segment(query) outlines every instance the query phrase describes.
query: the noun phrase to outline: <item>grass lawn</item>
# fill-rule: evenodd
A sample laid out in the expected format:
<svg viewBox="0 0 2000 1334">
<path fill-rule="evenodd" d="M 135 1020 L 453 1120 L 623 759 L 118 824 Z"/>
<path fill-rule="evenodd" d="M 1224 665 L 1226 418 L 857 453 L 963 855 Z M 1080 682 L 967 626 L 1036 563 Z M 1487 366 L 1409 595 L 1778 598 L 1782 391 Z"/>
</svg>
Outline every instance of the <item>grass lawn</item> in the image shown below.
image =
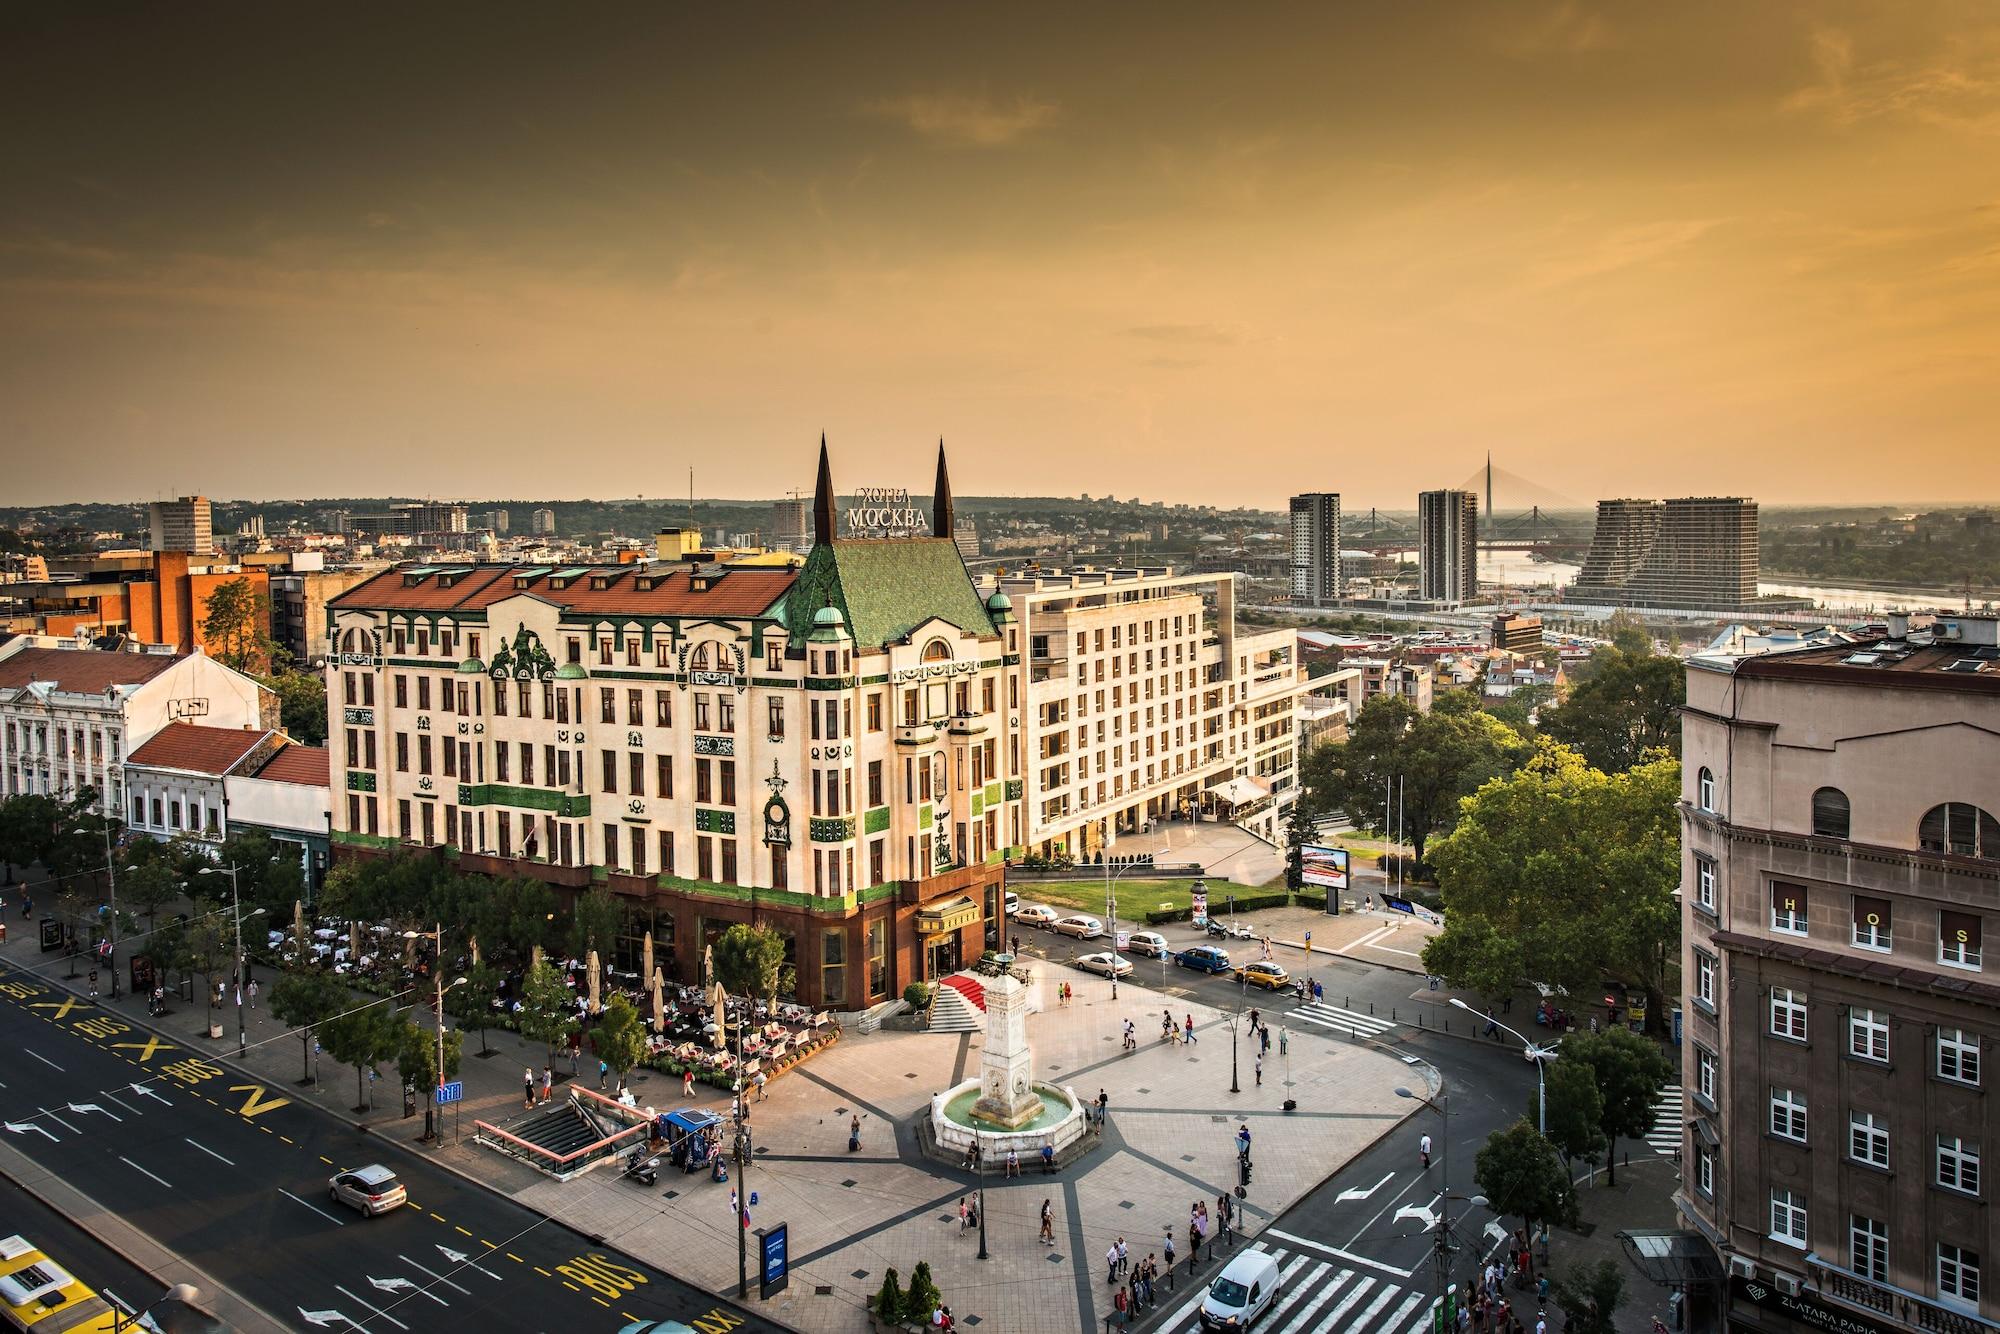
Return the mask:
<svg viewBox="0 0 2000 1334">
<path fill-rule="evenodd" d="M 1160 879 L 1127 878 L 1112 880 L 1112 892 L 1120 918 L 1128 920 L 1151 911 L 1190 909 L 1194 881 L 1188 878 Z M 1023 904 L 1042 903 L 1064 912 L 1082 912 L 1103 918 L 1105 906 L 1105 882 L 1101 878 L 1043 882 L 1015 882 L 1009 887 L 1018 894 Z M 1265 890 L 1217 882 L 1209 884 L 1208 900 L 1212 910 L 1220 910 L 1228 894 L 1261 893 Z M 1270 886 L 1282 891 L 1283 876 L 1272 881 Z"/>
</svg>

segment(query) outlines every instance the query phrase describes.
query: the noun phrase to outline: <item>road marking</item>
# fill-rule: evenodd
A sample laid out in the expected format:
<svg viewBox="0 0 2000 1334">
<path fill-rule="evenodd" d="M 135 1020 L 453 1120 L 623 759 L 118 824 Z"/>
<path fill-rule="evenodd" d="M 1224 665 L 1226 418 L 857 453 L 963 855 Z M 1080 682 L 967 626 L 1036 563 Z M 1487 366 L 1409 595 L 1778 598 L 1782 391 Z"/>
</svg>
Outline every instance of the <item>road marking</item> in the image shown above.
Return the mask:
<svg viewBox="0 0 2000 1334">
<path fill-rule="evenodd" d="M 1398 1026 L 1397 1022 L 1322 1003 L 1315 1002 L 1287 1012 L 1289 1017 L 1324 1028 L 1356 1036 L 1377 1037 Z"/>
<path fill-rule="evenodd" d="M 398 1259 L 438 1282 L 453 1288 L 466 1295 L 471 1295 L 470 1290 L 460 1285 L 450 1278 L 439 1274 L 412 1260 L 408 1257 L 399 1254 Z"/>
<path fill-rule="evenodd" d="M 1327 1317 L 1325 1328 L 1330 1329 L 1340 1328 L 1340 1321 L 1369 1291 L 1375 1287 L 1378 1281 L 1371 1276 L 1363 1276 L 1358 1284 L 1351 1288 L 1343 1299 Z"/>
<path fill-rule="evenodd" d="M 1414 1175 L 1412 1181 L 1394 1196 L 1349 1239 L 1349 1245 L 1353 1245 L 1366 1235 L 1385 1214 L 1413 1189 L 1425 1179 L 1422 1174 Z"/>
<path fill-rule="evenodd" d="M 469 1238 L 473 1237 L 473 1233 L 461 1226 L 454 1225 L 455 1230 Z"/>
<path fill-rule="evenodd" d="M 1385 1328 L 1396 1328 L 1412 1315 L 1418 1305 L 1433 1300 L 1425 1294 L 1414 1292 L 1385 1322 Z"/>
<path fill-rule="evenodd" d="M 291 1101 L 286 1098 L 266 1098 L 269 1090 L 260 1085 L 247 1084 L 230 1086 L 228 1091 L 248 1094 L 237 1112 L 244 1117 L 254 1117 L 266 1111 L 287 1105 Z"/>
<path fill-rule="evenodd" d="M 159 1176 L 128 1158 L 120 1154 L 120 1159 L 135 1170 L 149 1177 L 170 1190 L 173 1189 L 172 1185 Z"/>
<path fill-rule="evenodd" d="M 1375 1300 L 1362 1312 L 1357 1321 L 1357 1327 L 1363 1329 L 1380 1328 L 1372 1322 L 1380 1311 L 1396 1298 L 1401 1289 L 1390 1285 L 1384 1285 Z"/>
<path fill-rule="evenodd" d="M 214 1158 L 232 1167 L 236 1165 L 232 1161 L 190 1138 L 186 1138 L 185 1142 Z"/>
<path fill-rule="evenodd" d="M 136 1095 L 147 1096 L 166 1105 L 172 1105 L 170 1100 L 166 1099 L 144 1084 L 135 1083 L 129 1086 L 131 1091 Z"/>
<path fill-rule="evenodd" d="M 332 1323 L 337 1320 L 358 1329 L 365 1328 L 336 1309 L 310 1311 L 300 1306 L 298 1309 L 302 1317 L 314 1326 L 331 1327 Z"/>
<path fill-rule="evenodd" d="M 1684 1092 L 1680 1085 L 1670 1084 L 1663 1087 L 1653 1126 L 1643 1138 L 1646 1143 L 1661 1154 L 1672 1156 L 1681 1150 L 1683 1139 Z"/>
<path fill-rule="evenodd" d="M 105 1091 L 101 1094 L 135 1116 L 142 1115 L 139 1111 L 109 1091 Z"/>
<path fill-rule="evenodd" d="M 63 1067 L 36 1052 L 31 1049 L 22 1048 L 27 1054 L 34 1057 L 50 1067 L 59 1071 L 65 1071 Z"/>
<path fill-rule="evenodd" d="M 137 1050 L 140 1054 L 136 1059 L 139 1064 L 149 1063 L 153 1055 L 162 1050 L 169 1051 L 179 1050 L 174 1045 L 165 1043 L 157 1036 L 149 1036 L 144 1043 L 115 1043 L 110 1045 L 115 1049 Z"/>
<path fill-rule="evenodd" d="M 33 1122 L 19 1123 L 8 1121 L 0 1123 L 7 1131 L 17 1134 L 25 1134 L 31 1132 L 40 1133 L 54 1142 L 59 1142 L 54 1135 L 45 1128 Z"/>
<path fill-rule="evenodd" d="M 471 1259 L 468 1254 L 453 1250 L 440 1243 L 432 1243 L 451 1263 L 469 1268 L 499 1282 L 503 1281 L 499 1275 L 483 1268 Z M 539 1271 L 546 1275 L 546 1271 Z"/>
<path fill-rule="evenodd" d="M 508 1259 L 515 1261 L 517 1263 L 525 1263 L 519 1256 L 509 1252 L 506 1253 Z"/>
<path fill-rule="evenodd" d="M 1335 952 L 1343 954 L 1350 950 L 1368 946 L 1383 936 L 1390 934 L 1394 928 L 1390 927 L 1381 927 L 1337 949 Z"/>
<path fill-rule="evenodd" d="M 409 1326 L 340 1285 L 335 1285 L 336 1289 L 368 1310 L 401 1329 L 408 1331 Z"/>
<path fill-rule="evenodd" d="M 1301 1246 L 1326 1254 L 1350 1263 L 1358 1264 L 1402 1278 L 1408 1278 L 1414 1273 L 1414 1269 L 1398 1269 L 1383 1262 L 1273 1228 L 1266 1228 L 1259 1236 L 1278 1238 L 1290 1245 Z"/>
<path fill-rule="evenodd" d="M 1376 1191 L 1393 1179 L 1394 1173 L 1390 1172 L 1374 1185 L 1364 1190 L 1349 1189 L 1341 1191 L 1337 1197 L 1337 1201 L 1364 1200 L 1370 1197 Z"/>
<path fill-rule="evenodd" d="M 72 1010 L 80 1007 L 81 1003 L 73 995 L 56 1002 L 32 1002 L 28 1008 L 40 1010 L 55 1010 L 53 1015 L 38 1016 L 52 1021 L 66 1017 Z M 93 1008 L 87 1006 L 81 1008 Z"/>
<path fill-rule="evenodd" d="M 345 1220 L 338 1218 L 315 1205 L 282 1188 L 278 1188 L 280 1193 L 339 1226 L 345 1226 Z"/>
<path fill-rule="evenodd" d="M 1337 1271 L 1335 1278 L 1321 1291 L 1314 1301 L 1295 1314 L 1294 1319 L 1278 1334 L 1297 1334 L 1306 1327 L 1318 1310 L 1337 1295 L 1341 1287 L 1353 1277 L 1353 1271 L 1343 1269 Z"/>
<path fill-rule="evenodd" d="M 415 1294 L 424 1296 L 442 1306 L 450 1306 L 449 1302 L 433 1293 L 424 1287 L 420 1287 L 412 1281 L 400 1276 L 392 1276 L 386 1279 L 380 1279 L 370 1276 L 369 1281 L 372 1286 L 380 1290 L 395 1293 L 407 1290 Z"/>
<path fill-rule="evenodd" d="M 67 1103 L 68 1110 L 78 1114 L 95 1113 L 106 1115 L 115 1121 L 122 1123 L 123 1119 L 99 1105 L 92 1103 L 81 1104 Z"/>
</svg>

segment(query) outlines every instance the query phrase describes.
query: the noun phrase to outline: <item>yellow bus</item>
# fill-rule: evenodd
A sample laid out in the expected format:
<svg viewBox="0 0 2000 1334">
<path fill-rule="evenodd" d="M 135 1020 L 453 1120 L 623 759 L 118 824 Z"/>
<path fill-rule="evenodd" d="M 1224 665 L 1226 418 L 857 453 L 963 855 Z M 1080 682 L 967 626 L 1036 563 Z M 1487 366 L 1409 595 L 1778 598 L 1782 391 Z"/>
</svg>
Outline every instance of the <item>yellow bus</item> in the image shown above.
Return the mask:
<svg viewBox="0 0 2000 1334">
<path fill-rule="evenodd" d="M 110 1334 L 120 1327 L 120 1316 L 113 1306 L 22 1236 L 0 1237 L 0 1329 L 38 1334 Z M 129 1330 L 140 1328 L 127 1317 L 122 1328 Z"/>
</svg>

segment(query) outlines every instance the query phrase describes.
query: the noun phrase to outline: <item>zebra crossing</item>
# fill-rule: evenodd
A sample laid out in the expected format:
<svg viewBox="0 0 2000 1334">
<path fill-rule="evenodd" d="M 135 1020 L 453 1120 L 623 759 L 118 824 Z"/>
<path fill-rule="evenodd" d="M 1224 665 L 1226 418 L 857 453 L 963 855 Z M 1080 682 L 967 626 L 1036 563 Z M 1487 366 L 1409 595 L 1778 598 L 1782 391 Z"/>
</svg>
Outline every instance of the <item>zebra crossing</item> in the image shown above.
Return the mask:
<svg viewBox="0 0 2000 1334">
<path fill-rule="evenodd" d="M 1287 1012 L 1288 1017 L 1354 1037 L 1380 1037 L 1398 1025 L 1393 1021 L 1320 1002 L 1313 1002 Z"/>
<path fill-rule="evenodd" d="M 1661 1154 L 1675 1156 L 1682 1150 L 1685 1130 L 1683 1087 L 1675 1084 L 1663 1088 L 1654 1123 L 1644 1138 L 1645 1142 Z"/>
<path fill-rule="evenodd" d="M 1250 1248 L 1270 1254 L 1280 1266 L 1279 1296 L 1256 1323 L 1260 1334 L 1419 1334 L 1430 1329 L 1432 1297 L 1428 1292 L 1409 1289 L 1382 1278 L 1277 1245 L 1256 1241 Z M 1202 1328 L 1197 1310 L 1206 1291 L 1206 1284 L 1156 1326 L 1156 1334 L 1194 1334 Z"/>
</svg>

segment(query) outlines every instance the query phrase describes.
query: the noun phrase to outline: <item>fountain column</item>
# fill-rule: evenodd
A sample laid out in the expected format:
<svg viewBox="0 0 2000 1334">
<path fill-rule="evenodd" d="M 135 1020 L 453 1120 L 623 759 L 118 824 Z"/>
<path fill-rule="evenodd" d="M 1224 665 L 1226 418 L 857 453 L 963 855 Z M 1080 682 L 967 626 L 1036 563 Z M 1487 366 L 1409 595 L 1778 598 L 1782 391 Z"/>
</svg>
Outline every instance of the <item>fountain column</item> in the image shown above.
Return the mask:
<svg viewBox="0 0 2000 1334">
<path fill-rule="evenodd" d="M 981 1093 L 971 1109 L 972 1116 L 983 1122 L 1008 1129 L 1021 1127 L 1042 1113 L 1044 1105 L 1034 1087 L 1025 1023 L 1028 999 L 1026 987 L 1005 971 L 985 985 L 987 1032 L 981 1063 Z"/>
</svg>

